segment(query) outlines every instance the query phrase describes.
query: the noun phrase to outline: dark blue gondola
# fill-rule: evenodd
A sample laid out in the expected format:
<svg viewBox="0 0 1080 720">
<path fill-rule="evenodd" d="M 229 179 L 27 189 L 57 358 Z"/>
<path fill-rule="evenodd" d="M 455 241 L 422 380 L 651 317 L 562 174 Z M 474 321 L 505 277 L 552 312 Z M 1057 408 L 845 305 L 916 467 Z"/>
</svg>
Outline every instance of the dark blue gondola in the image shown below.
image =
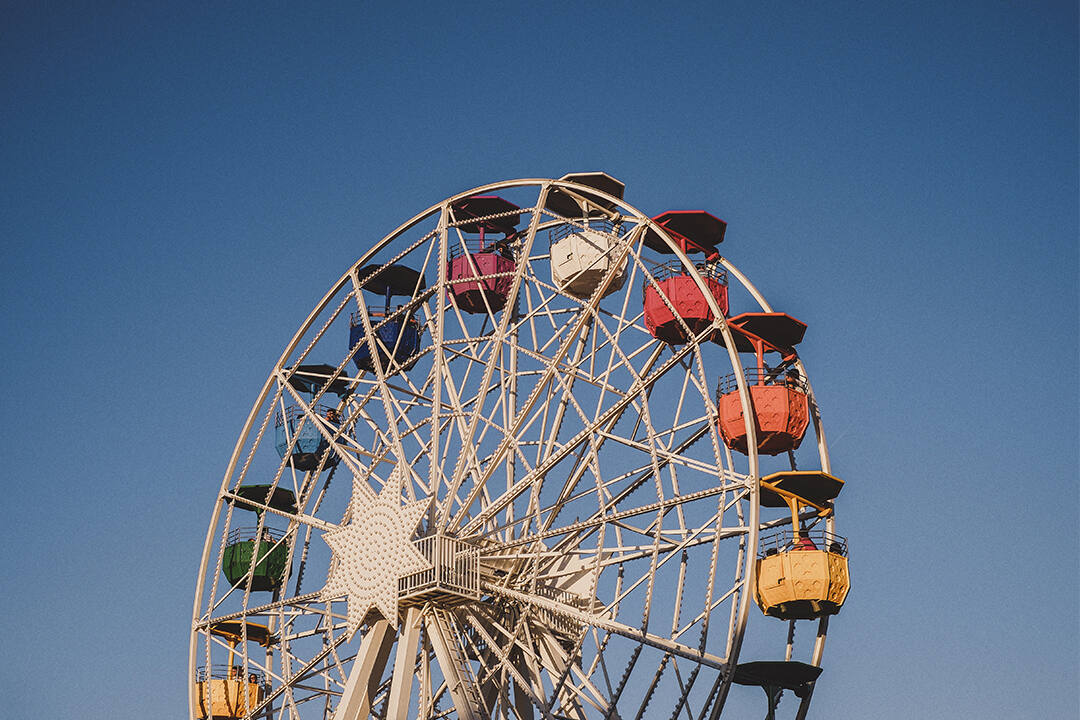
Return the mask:
<svg viewBox="0 0 1080 720">
<path fill-rule="evenodd" d="M 391 298 L 395 296 L 413 297 L 425 288 L 424 277 L 416 270 L 400 265 L 369 265 L 361 269 L 358 274 L 362 289 L 384 297 L 385 303 L 382 310 L 368 310 L 368 320 L 372 328 L 379 360 L 384 372 L 390 373 L 391 358 L 402 370 L 407 370 L 415 364 L 420 347 L 421 330 L 419 322 L 409 312 L 402 312 L 400 308 L 391 309 Z M 353 351 L 352 360 L 360 371 L 375 371 L 375 362 L 360 313 L 353 313 L 350 324 L 349 348 Z"/>
</svg>

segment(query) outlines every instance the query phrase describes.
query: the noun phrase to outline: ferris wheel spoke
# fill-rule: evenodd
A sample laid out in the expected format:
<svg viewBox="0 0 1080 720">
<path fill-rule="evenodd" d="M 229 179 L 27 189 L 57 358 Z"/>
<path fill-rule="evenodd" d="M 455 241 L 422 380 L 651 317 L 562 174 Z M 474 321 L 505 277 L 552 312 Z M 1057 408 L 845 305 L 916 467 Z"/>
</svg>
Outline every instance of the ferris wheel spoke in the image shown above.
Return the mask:
<svg viewBox="0 0 1080 720">
<path fill-rule="evenodd" d="M 564 697 L 564 708 L 568 703 L 579 715 L 584 716 L 579 700 L 584 702 L 605 716 L 609 715 L 613 709 L 608 700 L 594 684 L 578 663 L 551 632 L 541 627 L 535 627 L 533 633 L 542 662 L 552 678 L 557 693 Z M 573 646 L 580 647 L 580 641 Z M 571 676 L 577 679 L 571 681 Z"/>
<path fill-rule="evenodd" d="M 622 565 L 649 558 L 655 551 L 666 557 L 661 564 L 668 561 L 673 553 L 691 549 L 744 533 L 744 529 L 705 533 L 710 528 L 706 525 L 694 531 L 683 534 L 681 542 L 663 541 L 657 544 L 630 546 L 622 543 L 606 545 L 603 553 L 593 553 L 599 555 L 597 562 L 600 569 Z M 574 550 L 560 548 L 559 552 L 546 553 L 539 562 L 538 572 L 542 577 L 553 564 L 568 554 L 575 554 Z M 640 583 L 636 583 L 621 593 L 617 593 L 608 608 L 615 605 Z M 650 534 L 639 529 L 622 526 L 622 529 L 647 536 Z"/>
<path fill-rule="evenodd" d="M 659 349 L 663 349 L 660 344 L 649 341 L 640 344 L 632 354 L 628 354 L 619 342 L 622 332 L 627 326 L 620 323 L 613 332 L 597 315 L 596 329 L 598 335 L 603 335 L 603 342 L 597 350 L 607 349 L 609 361 L 609 373 L 612 365 L 624 368 L 636 382 L 648 373 L 652 365 L 655 361 L 655 357 L 650 358 L 641 370 L 635 370 L 632 358 L 654 345 Z M 645 333 L 639 337 L 648 337 Z"/>
<path fill-rule="evenodd" d="M 488 363 L 483 357 L 478 356 L 474 353 L 468 353 L 454 347 L 454 343 L 446 342 L 443 346 L 443 357 L 445 363 L 457 363 L 456 367 L 460 368 L 459 382 L 462 389 L 469 384 L 469 376 L 474 367 L 482 367 Z M 447 373 L 444 383 L 454 383 L 454 378 Z"/>
<path fill-rule="evenodd" d="M 587 440 L 589 433 L 609 422 L 623 412 L 640 391 L 656 382 L 690 350 L 685 346 L 675 352 L 651 374 L 638 380 L 627 392 L 627 396 L 615 403 L 588 426 L 580 431 L 559 449 L 552 453 L 534 472 L 527 475 L 512 488 L 495 499 L 468 522 L 464 527 L 465 534 L 486 522 L 496 513 L 500 511 L 522 493 L 532 487 L 533 482 L 543 478 L 547 471 Z M 453 522 L 455 526 L 459 524 L 462 510 Z M 505 451 L 501 445 L 496 452 L 500 457 Z"/>
<path fill-rule="evenodd" d="M 707 632 L 707 626 L 705 623 L 713 612 L 731 598 L 736 596 L 742 591 L 744 586 L 741 581 L 737 581 L 733 586 L 724 593 L 713 600 L 710 596 L 710 601 L 703 610 L 699 613 L 689 622 L 678 629 L 678 631 L 673 633 L 673 637 L 680 637 L 702 622 L 702 633 Z"/>
<path fill-rule="evenodd" d="M 576 350 L 576 357 L 567 362 L 556 367 L 561 371 L 561 375 L 569 378 L 573 381 L 579 381 L 584 382 L 603 392 L 615 394 L 620 397 L 625 393 L 606 379 L 612 373 L 610 371 L 601 375 L 595 375 L 591 372 L 579 366 L 589 341 L 589 336 L 583 336 L 578 340 L 581 344 L 580 350 Z M 545 356 L 540 352 L 518 345 L 517 350 L 528 359 L 539 362 L 547 361 Z"/>
<path fill-rule="evenodd" d="M 432 368 L 428 374 L 426 387 L 430 386 L 432 401 L 430 409 L 430 420 L 431 434 L 430 438 L 431 458 L 428 483 L 430 497 L 438 498 L 440 489 L 446 480 L 442 470 L 444 461 L 440 456 L 439 441 L 444 428 L 440 418 L 444 410 L 442 396 L 445 368 L 444 358 L 447 309 L 446 293 L 438 290 L 447 286 L 447 265 L 449 242 L 447 225 L 450 213 L 449 203 L 444 202 L 439 209 L 438 223 L 434 233 L 437 241 L 429 248 L 429 258 L 432 250 L 436 255 L 436 285 L 434 317 L 429 302 L 423 305 L 428 325 L 433 327 L 431 334 Z M 395 716 L 400 717 L 407 712 L 408 701 L 404 702 L 405 710 L 400 710 L 401 698 L 392 694 L 395 704 Z M 436 511 L 434 504 L 428 510 L 429 521 L 433 521 Z M 452 408 L 444 408 L 448 412 L 453 413 Z M 398 668 L 395 664 L 395 677 Z M 406 690 L 405 697 L 409 694 Z"/>
<path fill-rule="evenodd" d="M 364 330 L 378 386 L 378 394 L 382 400 L 383 410 L 387 418 L 395 417 L 392 409 L 394 405 L 392 394 L 387 386 L 387 380 L 377 342 L 377 334 L 373 332 L 366 302 L 361 291 L 362 285 L 359 278 L 359 270 L 356 266 L 350 270 L 349 275 L 353 288 L 352 292 L 358 308 L 358 315 Z M 392 445 L 398 459 L 405 457 L 401 439 L 396 424 L 391 423 L 389 427 Z"/>
<path fill-rule="evenodd" d="M 293 678 L 291 682 L 294 683 L 312 673 L 322 661 L 348 637 L 347 633 L 342 633 L 328 644 L 310 660 L 301 667 L 299 672 Z M 257 704 L 250 714 L 251 717 L 257 717 L 264 711 L 271 707 L 276 699 L 291 688 L 291 683 L 284 683 L 267 693 L 263 700 Z"/>
<path fill-rule="evenodd" d="M 523 654 L 532 655 L 532 648 L 519 637 L 517 633 L 512 633 L 488 613 L 482 616 L 476 613 L 467 613 L 466 618 L 471 628 L 481 639 L 489 652 L 499 660 L 499 664 L 488 664 L 488 677 L 480 677 L 481 682 L 494 680 L 498 673 L 506 672 L 512 677 L 516 686 L 527 696 L 531 704 L 541 709 L 546 718 L 551 712 L 550 707 L 544 699 L 538 675 L 530 671 L 528 666 L 516 661 L 514 657 L 521 658 Z M 501 645 L 494 635 L 496 631 L 507 639 L 506 646 Z M 524 622 L 520 621 L 519 628 L 524 631 Z"/>
<path fill-rule="evenodd" d="M 529 281 L 525 285 L 529 290 L 529 297 L 528 310 L 522 317 L 517 320 L 517 324 L 528 322 L 531 328 L 531 335 L 534 340 L 533 346 L 540 355 L 547 349 L 562 338 L 569 327 L 564 323 L 559 321 L 558 317 L 562 315 L 572 316 L 573 309 L 553 309 L 552 305 L 558 296 L 553 293 L 545 295 L 543 282 L 532 271 L 532 259 L 526 259 L 524 263 L 525 267 L 524 273 Z M 550 336 L 543 333 L 537 334 L 537 320 L 541 321 Z M 548 337 L 542 345 L 537 339 L 542 336 Z M 533 293 L 537 301 L 533 302 Z"/>
<path fill-rule="evenodd" d="M 589 677 L 590 673 L 584 672 L 576 659 L 581 649 L 581 637 L 576 641 L 565 635 L 557 637 L 538 617 L 535 613 L 522 615 L 523 621 L 528 617 L 530 622 L 522 625 L 526 636 L 514 635 L 511 640 L 517 647 L 517 651 L 528 658 L 533 665 L 546 670 L 553 688 L 551 697 L 558 700 L 564 713 L 568 712 L 577 717 L 584 717 L 582 702 L 606 715 L 611 711 L 608 700 L 600 690 L 595 687 Z M 493 618 L 489 617 L 491 623 L 509 637 L 510 633 Z"/>
<path fill-rule="evenodd" d="M 606 429 L 598 429 L 596 435 L 642 453 L 656 456 L 665 466 L 670 465 L 681 466 L 687 469 L 705 474 L 714 476 L 723 472 L 719 465 L 706 463 L 681 453 L 676 449 L 658 443 L 652 446 L 625 436 L 612 433 Z M 710 430 L 709 426 L 710 422 L 708 418 L 695 418 L 690 426 L 695 431 L 689 434 L 696 440 L 705 436 Z M 685 441 L 680 443 L 677 447 L 686 448 L 690 446 Z"/>
<path fill-rule="evenodd" d="M 558 349 L 553 355 L 543 374 L 523 404 L 517 419 L 496 451 L 493 466 L 503 460 L 513 439 L 518 435 L 522 423 L 529 414 L 543 392 L 551 383 L 558 367 L 569 351 L 574 339 L 579 337 L 583 328 L 591 321 L 590 313 L 581 313 L 572 325 L 572 329 L 560 344 Z M 479 486 L 486 483 L 494 470 L 493 468 L 478 479 L 465 505 L 452 520 L 451 525 L 455 527 L 461 527 L 465 514 L 475 501 Z M 497 513 L 505 508 L 501 503 L 498 507 L 489 507 L 481 511 L 480 515 L 469 522 L 466 531 L 489 520 L 485 515 Z M 625 397 L 604 415 L 601 422 L 608 420 L 607 415 L 613 415 L 622 410 L 629 401 Z M 597 289 L 589 303 L 594 305 L 600 300 Z M 511 502 L 517 495 L 509 497 L 504 493 L 505 502 Z M 585 440 L 583 433 L 579 433 L 580 439 L 574 446 Z M 627 393 L 628 397 L 634 396 L 635 387 Z M 529 486 L 523 485 L 519 490 L 525 490 Z M 684 350 L 676 352 L 676 358 Z M 634 382 L 636 387 L 641 382 Z"/>
<path fill-rule="evenodd" d="M 632 641 L 646 644 L 718 670 L 727 670 L 726 659 L 655 634 L 640 630 L 600 615 L 587 613 L 564 603 L 551 599 L 528 594 L 482 580 L 481 585 L 488 592 L 562 616 L 587 626 L 592 626 L 619 635 Z"/>
<path fill-rule="evenodd" d="M 536 323 L 536 306 L 534 303 L 534 298 L 535 290 L 531 284 L 525 284 L 522 287 L 519 303 L 523 300 L 525 305 L 525 310 L 521 315 L 517 323 L 518 330 L 527 329 L 528 333 L 526 335 L 527 341 L 531 339 L 531 347 L 535 348 L 540 345 L 538 330 Z"/>
<path fill-rule="evenodd" d="M 377 386 L 371 385 L 363 395 L 350 395 L 346 402 L 349 409 L 348 417 L 351 422 L 358 424 L 362 419 L 367 429 L 371 431 L 376 442 L 386 445 L 392 445 L 390 438 L 383 430 L 380 424 L 373 418 L 368 410 L 368 405 L 374 401 L 375 395 L 379 392 Z M 345 436 L 344 440 L 351 450 L 362 456 L 373 457 L 373 453 L 362 445 L 358 440 Z M 339 451 L 341 441 L 339 440 Z"/>
<path fill-rule="evenodd" d="M 515 662 L 510 655 L 526 653 L 531 654 L 532 650 L 516 636 L 510 636 L 510 632 L 489 616 L 482 617 L 474 613 L 464 613 L 466 621 L 483 642 L 485 652 L 498 659 L 498 663 L 487 663 L 488 671 L 487 676 L 480 676 L 481 687 L 488 687 L 487 698 L 494 700 L 496 695 L 498 676 L 503 672 L 507 673 L 529 698 L 530 702 L 543 712 L 544 718 L 551 715 L 551 707 L 536 690 L 540 688 L 539 679 L 527 670 L 523 674 L 521 664 Z M 500 633 L 509 637 L 507 645 L 503 647 L 490 631 L 497 627 Z M 482 651 L 473 644 L 478 657 Z M 492 702 L 488 701 L 486 707 L 493 708 Z"/>
<path fill-rule="evenodd" d="M 618 684 L 611 695 L 611 702 L 613 706 L 618 706 L 622 696 L 635 669 L 644 647 L 647 647 L 642 644 L 637 644 L 632 649 L 619 678 Z M 610 633 L 606 633 L 603 642 L 605 647 L 613 635 Z"/>
<path fill-rule="evenodd" d="M 482 399 L 486 397 L 496 368 L 495 357 L 497 350 L 504 345 L 513 313 L 506 312 L 501 317 L 491 343 L 491 361 L 485 366 L 478 394 L 477 406 L 466 435 L 462 440 L 462 447 L 471 447 L 481 413 Z M 527 258 L 535 237 L 540 216 L 537 211 L 532 218 L 522 246 L 522 255 Z M 462 472 L 462 458 L 460 457 L 454 469 L 447 495 L 456 495 L 464 476 Z M 522 283 L 522 265 L 514 274 L 507 297 L 516 298 Z M 449 516 L 450 506 L 448 502 L 443 507 L 438 520 L 441 525 L 446 525 Z M 536 206 L 541 208 L 547 195 L 547 186 L 542 186 Z M 474 496 L 469 498 L 463 511 L 476 500 Z M 474 265 L 472 271 L 474 277 L 481 274 Z M 487 305 L 487 295 L 482 293 L 485 305 Z M 473 263 L 472 255 L 468 255 L 469 262 Z M 481 480 L 486 483 L 488 475 Z M 500 457 L 496 462 L 502 461 Z"/>
<path fill-rule="evenodd" d="M 342 693 L 344 679 L 339 680 L 335 678 L 326 663 L 332 658 L 335 666 L 339 666 L 341 660 L 335 651 L 318 663 L 322 668 L 313 668 L 310 673 L 301 679 L 291 673 L 292 663 L 303 664 L 302 659 L 295 657 L 286 649 L 282 649 L 281 656 L 283 670 L 281 674 L 267 672 L 268 679 L 275 681 L 283 688 L 281 708 L 288 709 L 292 718 L 297 707 L 307 702 L 322 699 L 339 698 Z M 304 681 L 317 675 L 323 680 L 322 686 L 308 684 Z M 347 662 L 352 660 L 352 656 L 344 658 Z M 310 693 L 305 697 L 302 693 Z"/>
<path fill-rule="evenodd" d="M 468 473 L 477 476 L 481 473 L 481 465 L 480 460 L 476 455 L 477 444 L 467 441 L 471 433 L 475 433 L 475 426 L 468 426 L 464 419 L 465 412 L 456 388 L 451 383 L 447 383 L 446 389 L 450 396 L 451 407 L 462 408 L 453 413 L 453 420 L 458 432 L 461 450 L 453 474 L 464 472 L 458 469 L 464 464 L 468 466 Z M 460 485 L 448 481 L 444 472 L 440 470 L 440 476 L 446 481 L 447 489 L 445 497 L 441 502 L 440 516 L 444 516 L 449 513 L 454 501 L 460 502 L 457 492 Z M 453 445 L 449 441 L 446 446 L 448 450 Z M 475 412 L 474 417 L 479 417 L 479 412 Z"/>
<path fill-rule="evenodd" d="M 543 443 L 538 450 L 541 457 L 550 456 L 552 448 L 555 444 L 562 426 L 567 406 L 573 401 L 572 392 L 574 384 L 575 376 L 571 376 L 570 382 L 561 382 L 556 375 L 556 382 L 551 383 L 548 388 L 549 396 L 549 403 L 552 396 L 559 395 L 559 400 L 556 406 L 551 425 L 543 439 Z M 575 349 L 575 354 L 571 363 L 575 364 L 580 361 L 581 356 L 585 350 L 586 340 L 582 334 Z M 545 435 L 543 423 L 540 428 L 541 438 Z M 562 391 L 560 395 L 558 391 L 560 387 Z"/>
<path fill-rule="evenodd" d="M 479 442 L 474 442 L 477 425 L 482 418 L 481 408 L 484 401 L 484 397 L 494 389 L 488 383 L 473 396 L 463 402 L 460 392 L 465 388 L 458 389 L 451 381 L 444 385 L 450 396 L 450 402 L 461 448 L 455 468 L 452 472 L 456 476 L 463 472 L 463 463 L 468 466 L 468 474 L 476 477 L 481 473 L 480 459 L 475 455 Z M 453 500 L 457 498 L 457 493 L 460 483 L 447 482 L 446 501 L 443 505 L 442 515 L 448 513 Z M 466 407 L 473 407 L 473 423 L 465 423 Z M 484 434 L 491 423 L 488 419 L 480 433 Z M 498 409 L 497 404 L 491 410 L 492 418 Z M 489 366 L 494 367 L 495 363 L 490 361 Z M 464 378 L 463 383 L 468 379 Z"/>
<path fill-rule="evenodd" d="M 440 417 L 442 423 L 437 433 L 433 433 L 431 437 L 423 443 L 408 461 L 411 466 L 419 467 L 425 458 L 434 458 L 439 457 L 436 453 L 439 447 L 437 438 L 451 430 L 452 417 Z M 440 468 L 445 461 L 445 453 L 449 451 L 451 445 L 447 444 L 443 449 L 444 456 L 440 458 L 438 463 L 431 463 L 438 466 L 438 473 L 434 482 L 425 483 L 414 480 L 422 492 L 429 497 L 438 497 L 439 480 L 444 478 Z M 415 493 L 410 490 L 410 499 L 415 499 Z"/>
<path fill-rule="evenodd" d="M 585 464 L 579 462 L 569 475 L 545 519 L 540 529 L 547 531 L 555 521 L 562 509 L 575 498 L 571 494 L 576 488 L 587 469 Z M 597 428 L 588 436 L 594 454 L 598 453 L 604 442 L 612 436 L 609 431 L 622 419 L 620 414 L 609 420 L 604 427 Z M 630 471 L 605 483 L 600 480 L 600 476 L 597 473 L 598 486 L 594 489 L 585 492 L 586 494 L 596 492 L 599 498 L 601 493 L 607 493 L 608 486 L 630 477 L 634 471 Z M 601 501 L 601 505 L 616 506 L 621 499 L 632 490 L 625 489 L 618 495 Z M 639 480 L 631 482 L 631 487 L 636 488 L 648 475 L 652 470 L 652 458 L 650 464 L 638 470 L 641 474 Z M 601 514 L 606 510 L 602 506 L 597 512 Z M 626 407 L 634 407 L 633 402 Z"/>
<path fill-rule="evenodd" d="M 249 616 L 262 615 L 286 607 L 293 607 L 304 608 L 310 603 L 318 603 L 319 592 L 316 592 L 297 597 L 280 600 L 258 606 L 247 608 L 243 610 L 214 617 L 210 612 L 194 624 L 195 629 L 202 630 L 207 630 L 212 626 L 218 623 L 239 619 Z"/>
<path fill-rule="evenodd" d="M 685 427 L 683 416 L 687 395 L 687 391 L 692 380 L 693 373 L 688 368 L 684 376 L 680 394 L 672 415 L 670 426 L 658 439 L 662 448 L 669 451 L 676 439 L 676 433 Z M 693 425 L 702 424 L 707 425 L 711 424 L 716 415 L 708 411 L 704 416 L 692 417 L 688 422 Z M 671 467 L 672 481 L 675 482 L 675 469 Z M 678 494 L 678 487 L 674 485 L 673 490 Z"/>
<path fill-rule="evenodd" d="M 582 638 L 582 642 L 587 636 L 591 641 L 591 646 L 596 648 L 591 651 L 592 660 L 588 668 L 581 668 L 587 678 L 599 677 L 602 681 L 607 692 L 599 691 L 599 695 L 606 698 L 609 705 L 609 710 L 604 717 L 610 716 L 614 713 L 617 702 L 607 661 L 605 657 L 607 642 L 613 635 L 605 632 L 602 640 L 597 628 L 591 627 L 586 629 L 586 633 Z M 580 652 L 583 646 L 579 642 L 578 651 Z"/>
<path fill-rule="evenodd" d="M 504 542 L 494 542 L 485 548 L 485 552 L 493 555 L 520 547 L 528 546 L 548 539 L 564 536 L 571 537 L 576 533 L 597 528 L 608 523 L 614 524 L 631 517 L 667 510 L 676 506 L 719 495 L 729 491 L 747 492 L 745 479 L 736 477 L 728 482 L 681 496 L 629 508 L 623 508 L 608 512 L 599 511 L 587 519 Z M 731 499 L 727 507 L 733 506 L 739 497 Z M 555 550 L 562 551 L 568 549 L 564 543 Z M 619 507 L 613 501 L 608 507 Z M 623 492 L 627 494 L 632 491 L 632 487 Z"/>
<path fill-rule="evenodd" d="M 425 382 L 423 386 L 418 388 L 407 375 L 396 376 L 404 381 L 404 386 L 389 379 L 386 384 L 389 389 L 396 393 L 402 406 L 411 409 L 427 409 L 435 400 L 424 393 L 430 389 L 431 382 Z"/>
<path fill-rule="evenodd" d="M 221 494 L 222 498 L 234 502 L 238 502 L 246 507 L 257 508 L 261 511 L 281 517 L 293 522 L 323 530 L 335 529 L 336 525 L 309 514 L 299 513 L 292 513 L 250 499 L 250 498 L 226 491 Z M 288 534 L 272 546 L 271 550 L 286 542 Z"/>
<path fill-rule="evenodd" d="M 544 666 L 535 650 L 536 642 L 532 631 L 533 627 L 531 623 L 523 623 L 524 640 L 529 650 L 521 650 L 517 652 L 519 670 L 531 680 L 533 694 L 544 699 L 542 705 L 534 704 L 536 708 L 541 710 L 542 717 L 547 718 L 557 717 L 550 708 L 552 703 L 547 700 L 548 696 L 543 677 Z"/>
<path fill-rule="evenodd" d="M 630 354 L 615 352 L 613 339 L 618 336 L 620 329 L 616 328 L 614 336 L 603 321 L 598 318 L 596 322 L 598 328 L 606 337 L 605 341 L 599 346 L 593 349 L 591 354 L 594 359 L 609 343 L 613 346 L 607 354 L 606 365 L 602 373 L 598 376 L 598 380 L 603 381 L 597 396 L 594 414 L 600 414 L 609 392 L 621 398 L 625 395 L 623 391 L 614 387 L 618 382 L 612 378 L 619 369 L 625 369 L 631 377 L 636 379 L 648 373 L 659 356 L 655 349 L 651 349 L 648 343 L 642 345 Z M 636 356 L 647 351 L 649 352 L 643 365 L 640 369 L 635 369 L 632 362 Z"/>
</svg>

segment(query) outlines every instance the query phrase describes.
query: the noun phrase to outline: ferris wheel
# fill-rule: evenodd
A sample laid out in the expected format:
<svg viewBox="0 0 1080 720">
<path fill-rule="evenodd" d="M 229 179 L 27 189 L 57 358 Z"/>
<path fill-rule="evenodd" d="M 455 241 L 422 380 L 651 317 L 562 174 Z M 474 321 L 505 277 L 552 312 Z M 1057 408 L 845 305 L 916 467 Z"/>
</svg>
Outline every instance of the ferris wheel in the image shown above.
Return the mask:
<svg viewBox="0 0 1080 720">
<path fill-rule="evenodd" d="M 834 500 L 844 483 L 832 475 L 817 405 L 797 349 L 807 326 L 773 307 L 719 249 L 727 224 L 707 212 L 675 210 L 649 217 L 623 201 L 623 184 L 604 173 L 577 173 L 558 180 L 530 179 L 491 184 L 445 199 L 415 216 L 368 249 L 316 305 L 274 365 L 241 432 L 213 508 L 196 586 L 189 661 L 191 718 L 386 719 L 719 718 L 735 683 L 765 688 L 770 718 L 786 688 L 797 698 L 784 711 L 805 717 L 820 668 L 829 617 L 839 610 L 848 592 L 847 541 L 834 533 Z M 755 658 L 739 656 L 753 636 Z"/>
</svg>

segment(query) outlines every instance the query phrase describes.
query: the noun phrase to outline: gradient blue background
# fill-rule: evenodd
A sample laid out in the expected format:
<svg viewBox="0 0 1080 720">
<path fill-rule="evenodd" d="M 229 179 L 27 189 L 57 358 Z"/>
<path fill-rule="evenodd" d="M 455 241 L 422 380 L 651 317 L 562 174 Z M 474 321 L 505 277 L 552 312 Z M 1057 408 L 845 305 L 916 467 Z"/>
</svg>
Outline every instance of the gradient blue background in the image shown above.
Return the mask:
<svg viewBox="0 0 1080 720">
<path fill-rule="evenodd" d="M 812 718 L 1075 718 L 1078 687 L 1078 23 L 1076 2 L 911 2 L 509 3 L 384 4 L 0 2 L 0 199 L 3 485 L 0 704 L 6 717 L 185 718 L 186 647 L 196 569 L 211 507 L 236 435 L 270 366 L 318 297 L 370 244 L 415 212 L 454 193 L 494 180 L 602 169 L 627 182 L 627 199 L 641 209 L 705 208 L 729 221 L 724 251 L 774 302 L 810 324 L 803 352 L 823 408 L 836 471 L 849 482 L 839 506 L 839 530 L 850 537 L 855 589 L 832 629 Z"/>
</svg>

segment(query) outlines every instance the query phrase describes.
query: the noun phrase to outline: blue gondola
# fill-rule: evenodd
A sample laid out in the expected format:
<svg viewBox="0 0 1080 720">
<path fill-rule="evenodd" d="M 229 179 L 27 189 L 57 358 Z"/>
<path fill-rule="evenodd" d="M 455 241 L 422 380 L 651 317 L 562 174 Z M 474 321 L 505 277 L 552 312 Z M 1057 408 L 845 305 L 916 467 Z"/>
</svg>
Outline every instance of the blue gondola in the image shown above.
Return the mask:
<svg viewBox="0 0 1080 720">
<path fill-rule="evenodd" d="M 275 422 L 275 449 L 283 460 L 288 453 L 290 465 L 299 471 L 309 472 L 320 467 L 327 468 L 338 465 L 339 459 L 335 452 L 329 452 L 329 443 L 323 431 L 333 434 L 341 422 L 340 411 L 336 405 L 323 402 L 316 405 L 309 405 L 319 419 L 308 417 L 300 406 L 292 405 L 277 414 Z M 295 389 L 308 395 L 312 400 L 329 383 L 324 399 L 336 394 L 339 400 L 350 394 L 349 382 L 341 378 L 328 382 L 336 369 L 329 365 L 300 365 L 293 370 L 287 382 Z M 290 454 L 289 445 L 295 438 Z"/>
<path fill-rule="evenodd" d="M 379 360 L 384 372 L 388 374 L 396 369 L 407 370 L 415 364 L 420 347 L 421 331 L 419 322 L 409 313 L 399 308 L 391 308 L 391 297 L 396 296 L 413 297 L 425 288 L 424 277 L 418 272 L 402 265 L 368 265 L 359 271 L 361 287 L 365 290 L 383 296 L 386 301 L 382 310 L 368 310 L 368 323 L 372 328 Z M 361 313 L 353 313 L 350 324 L 349 347 L 353 351 L 352 360 L 360 371 L 375 371 L 375 364 L 371 346 L 366 335 Z"/>
</svg>

